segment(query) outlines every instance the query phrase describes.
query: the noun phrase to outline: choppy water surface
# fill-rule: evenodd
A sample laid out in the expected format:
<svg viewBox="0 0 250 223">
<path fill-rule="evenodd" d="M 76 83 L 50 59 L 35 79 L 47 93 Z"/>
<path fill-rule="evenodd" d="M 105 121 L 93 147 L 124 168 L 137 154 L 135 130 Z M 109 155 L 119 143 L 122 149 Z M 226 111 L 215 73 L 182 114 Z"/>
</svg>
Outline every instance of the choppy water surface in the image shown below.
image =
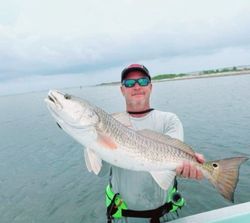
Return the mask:
<svg viewBox="0 0 250 223">
<path fill-rule="evenodd" d="M 104 188 L 108 180 L 107 178 L 99 178 L 88 172 L 83 161 L 83 147 L 77 143 L 57 127 L 54 121 L 48 112 L 43 101 L 46 96 L 47 92 L 0 97 L 0 222 L 12 222 L 25 223 L 30 222 L 81 223 L 105 222 L 104 193 Z M 159 109 L 176 113 L 183 122 L 186 142 L 193 146 L 195 150 L 205 155 L 207 159 L 218 159 L 226 157 L 243 155 L 250 157 L 250 75 L 225 77 L 187 80 L 155 83 L 153 88 L 152 107 Z M 187 206 L 181 210 L 180 216 L 185 216 L 230 205 L 231 204 L 224 200 L 206 180 L 200 182 L 190 181 L 182 179 L 179 184 L 180 189 L 187 200 Z M 76 89 L 67 89 L 66 91 L 87 99 L 110 112 L 120 111 L 124 109 L 124 102 L 117 85 Z M 235 195 L 235 203 L 250 201 L 249 187 L 250 183 L 250 160 L 242 166 L 240 173 L 240 180 Z"/>
</svg>

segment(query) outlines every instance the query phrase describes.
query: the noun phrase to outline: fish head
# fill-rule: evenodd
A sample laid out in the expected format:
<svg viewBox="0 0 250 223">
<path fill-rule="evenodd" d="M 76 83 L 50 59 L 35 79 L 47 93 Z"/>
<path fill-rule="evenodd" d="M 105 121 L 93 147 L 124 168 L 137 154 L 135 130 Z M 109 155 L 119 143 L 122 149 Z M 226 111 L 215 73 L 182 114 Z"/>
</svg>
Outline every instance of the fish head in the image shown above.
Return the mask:
<svg viewBox="0 0 250 223">
<path fill-rule="evenodd" d="M 53 117 L 55 118 L 59 125 L 64 125 L 64 124 L 77 128 L 87 128 L 93 126 L 94 126 L 99 122 L 99 118 L 95 111 L 94 107 L 91 104 L 84 100 L 68 94 L 66 94 L 56 90 L 50 90 L 46 99 L 45 97 L 45 101 Z"/>
</svg>

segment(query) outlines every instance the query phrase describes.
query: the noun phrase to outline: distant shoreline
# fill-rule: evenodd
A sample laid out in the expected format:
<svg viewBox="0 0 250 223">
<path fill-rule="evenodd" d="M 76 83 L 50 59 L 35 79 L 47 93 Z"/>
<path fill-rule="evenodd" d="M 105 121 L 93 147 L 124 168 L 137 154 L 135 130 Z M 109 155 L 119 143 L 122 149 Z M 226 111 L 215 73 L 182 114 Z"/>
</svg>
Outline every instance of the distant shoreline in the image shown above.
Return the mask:
<svg viewBox="0 0 250 223">
<path fill-rule="evenodd" d="M 182 76 L 183 77 L 168 78 L 157 80 L 152 80 L 153 83 L 163 82 L 170 81 L 184 80 L 193 79 L 207 78 L 222 77 L 229 76 L 246 75 L 250 75 L 250 70 L 245 70 L 243 71 L 238 71 L 222 72 L 211 74 L 193 74 Z M 108 83 L 103 83 L 95 85 L 96 86 L 109 86 L 120 85 L 120 82 L 110 82 Z"/>
<path fill-rule="evenodd" d="M 226 72 L 226 73 L 224 72 L 212 74 L 192 75 L 183 76 L 183 77 L 170 78 L 158 80 L 154 80 L 153 82 L 170 81 L 182 80 L 193 79 L 206 78 L 221 77 L 230 76 L 245 75 L 250 74 L 250 70 L 246 70 L 248 71 L 240 71 Z"/>
</svg>

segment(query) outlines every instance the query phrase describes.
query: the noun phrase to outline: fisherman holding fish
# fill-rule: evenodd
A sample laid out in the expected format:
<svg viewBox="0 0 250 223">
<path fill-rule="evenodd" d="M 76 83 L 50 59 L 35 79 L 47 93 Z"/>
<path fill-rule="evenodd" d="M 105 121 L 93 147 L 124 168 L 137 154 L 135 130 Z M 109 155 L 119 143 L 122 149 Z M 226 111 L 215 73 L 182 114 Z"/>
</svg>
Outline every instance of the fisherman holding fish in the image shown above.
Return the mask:
<svg viewBox="0 0 250 223">
<path fill-rule="evenodd" d="M 117 114 L 117 119 L 135 130 L 139 130 L 148 129 L 168 135 L 179 140 L 183 141 L 183 129 L 182 124 L 178 117 L 174 113 L 160 111 L 150 107 L 150 97 L 152 90 L 151 76 L 147 68 L 140 64 L 131 64 L 122 71 L 121 76 L 121 92 L 125 99 L 126 105 L 126 112 Z M 139 171 L 134 171 L 113 166 L 112 167 L 110 175 L 112 188 L 113 193 L 119 193 L 121 197 L 129 208 L 130 209 L 142 211 L 137 216 L 135 213 L 136 219 L 132 217 L 121 220 L 116 222 L 148 222 L 148 219 L 142 218 L 138 219 L 139 216 L 149 216 L 143 214 L 143 210 L 153 210 L 163 206 L 167 202 L 168 193 L 172 190 L 174 181 L 170 183 L 170 187 L 166 190 L 163 190 L 154 180 L 150 173 Z M 189 162 L 183 162 L 183 164 L 177 167 L 176 170 L 177 175 L 187 178 L 190 178 L 199 180 L 203 178 L 202 172 Z M 194 154 L 198 162 L 203 163 L 204 159 L 203 155 L 196 153 Z M 158 221 L 156 220 L 151 218 L 151 221 Z M 155 215 L 154 210 L 151 215 Z M 165 175 L 166 179 L 169 177 Z"/>
<path fill-rule="evenodd" d="M 183 128 L 181 122 L 175 114 L 156 110 L 150 107 L 150 97 L 152 89 L 151 78 L 147 69 L 143 65 L 133 64 L 122 70 L 121 83 L 121 90 L 126 102 L 126 112 L 110 114 L 84 99 L 55 90 L 50 90 L 45 100 L 48 108 L 59 127 L 84 146 L 84 155 L 86 166 L 89 171 L 101 176 L 109 172 L 109 183 L 106 188 L 107 223 L 116 222 L 144 222 L 159 223 L 162 216 L 170 212 L 174 212 L 183 206 L 185 202 L 177 189 L 176 175 L 192 179 L 201 179 L 205 176 L 224 198 L 232 202 L 234 201 L 234 194 L 239 178 L 239 169 L 241 164 L 249 159 L 248 157 L 242 156 L 204 162 L 203 156 L 194 152 L 192 148 L 183 142 Z"/>
</svg>

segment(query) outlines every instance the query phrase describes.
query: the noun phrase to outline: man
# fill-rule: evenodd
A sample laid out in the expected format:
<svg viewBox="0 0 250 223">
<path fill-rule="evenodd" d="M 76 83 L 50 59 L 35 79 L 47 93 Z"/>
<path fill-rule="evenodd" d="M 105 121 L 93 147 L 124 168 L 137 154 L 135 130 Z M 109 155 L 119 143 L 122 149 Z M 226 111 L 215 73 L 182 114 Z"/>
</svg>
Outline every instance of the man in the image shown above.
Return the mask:
<svg viewBox="0 0 250 223">
<path fill-rule="evenodd" d="M 155 110 L 150 107 L 150 97 L 152 90 L 151 76 L 150 76 L 149 72 L 145 66 L 138 64 L 131 64 L 122 71 L 121 78 L 121 86 L 120 88 L 126 102 L 126 113 L 134 130 L 148 129 L 165 134 L 183 141 L 183 127 L 178 117 L 172 113 Z M 126 203 L 129 209 L 136 210 L 151 210 L 159 207 L 166 203 L 166 199 L 168 192 L 160 188 L 149 173 L 140 171 L 133 171 L 112 166 L 111 182 L 114 193 L 119 193 L 122 198 Z M 179 166 L 176 170 L 177 175 L 181 175 L 183 177 L 195 179 L 202 179 L 203 177 L 201 171 L 197 169 L 186 161 L 182 166 Z M 128 217 L 116 222 L 148 222 L 148 219 Z M 197 161 L 203 163 L 205 158 L 200 154 L 196 154 Z"/>
</svg>

